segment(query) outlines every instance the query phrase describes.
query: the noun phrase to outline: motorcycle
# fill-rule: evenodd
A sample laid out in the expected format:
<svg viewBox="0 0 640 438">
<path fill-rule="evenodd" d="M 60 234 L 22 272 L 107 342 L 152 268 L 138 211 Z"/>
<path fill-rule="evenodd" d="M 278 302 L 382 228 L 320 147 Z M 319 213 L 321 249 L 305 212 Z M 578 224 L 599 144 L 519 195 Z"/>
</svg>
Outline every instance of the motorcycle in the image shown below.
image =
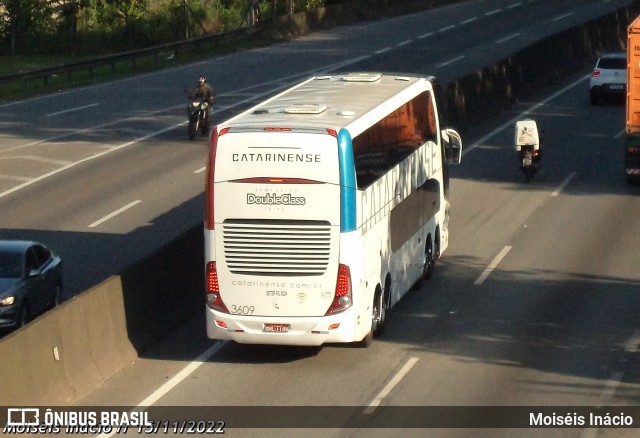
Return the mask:
<svg viewBox="0 0 640 438">
<path fill-rule="evenodd" d="M 518 156 L 521 169 L 524 174 L 526 183 L 529 183 L 539 169 L 541 157 L 540 150 L 540 138 L 536 122 L 531 119 L 524 119 L 516 122 L 515 137 L 516 149 Z"/>
<path fill-rule="evenodd" d="M 190 139 L 194 139 L 199 129 L 204 137 L 208 132 L 209 127 L 208 110 L 208 103 L 202 99 L 198 100 L 194 100 L 192 99 L 187 108 L 189 121 L 188 126 L 188 135 Z"/>
</svg>

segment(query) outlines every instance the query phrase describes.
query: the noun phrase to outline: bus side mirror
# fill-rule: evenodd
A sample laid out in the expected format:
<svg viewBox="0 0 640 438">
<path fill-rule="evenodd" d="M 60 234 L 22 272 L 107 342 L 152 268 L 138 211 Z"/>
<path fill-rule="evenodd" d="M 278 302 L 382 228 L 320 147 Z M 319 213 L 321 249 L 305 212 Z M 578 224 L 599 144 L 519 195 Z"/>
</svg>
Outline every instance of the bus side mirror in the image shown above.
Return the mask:
<svg viewBox="0 0 640 438">
<path fill-rule="evenodd" d="M 441 131 L 443 141 L 445 142 L 445 149 L 447 157 L 450 163 L 456 164 L 460 164 L 462 157 L 462 141 L 461 137 L 458 132 L 451 128 L 447 128 Z"/>
</svg>

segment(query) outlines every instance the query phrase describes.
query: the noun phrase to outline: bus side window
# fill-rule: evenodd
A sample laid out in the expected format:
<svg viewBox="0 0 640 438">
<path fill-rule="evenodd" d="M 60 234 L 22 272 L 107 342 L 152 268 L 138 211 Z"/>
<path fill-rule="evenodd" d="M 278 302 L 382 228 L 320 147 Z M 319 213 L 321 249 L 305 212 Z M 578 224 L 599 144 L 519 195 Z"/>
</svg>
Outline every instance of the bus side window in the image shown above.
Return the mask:
<svg viewBox="0 0 640 438">
<path fill-rule="evenodd" d="M 359 189 L 365 188 L 406 158 L 428 141 L 437 141 L 437 126 L 432 96 L 430 92 L 423 92 L 385 117 L 353 139 L 353 149 L 356 172 L 357 185 Z"/>
</svg>

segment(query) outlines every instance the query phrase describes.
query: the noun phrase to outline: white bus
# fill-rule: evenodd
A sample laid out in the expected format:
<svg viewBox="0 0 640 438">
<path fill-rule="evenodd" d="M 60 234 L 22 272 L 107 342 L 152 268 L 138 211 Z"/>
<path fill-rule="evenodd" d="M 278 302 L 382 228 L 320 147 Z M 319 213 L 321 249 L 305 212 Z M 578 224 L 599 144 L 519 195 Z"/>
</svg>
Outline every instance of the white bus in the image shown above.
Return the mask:
<svg viewBox="0 0 640 438">
<path fill-rule="evenodd" d="M 386 312 L 416 284 L 431 275 L 436 261 L 448 245 L 448 162 L 460 162 L 463 142 L 456 130 L 441 129 L 434 89 L 435 79 L 372 73 L 353 73 L 311 78 L 215 127 L 211 135 L 205 199 L 206 318 L 208 338 L 256 344 L 310 345 L 357 342 L 366 347 L 385 328 Z"/>
</svg>

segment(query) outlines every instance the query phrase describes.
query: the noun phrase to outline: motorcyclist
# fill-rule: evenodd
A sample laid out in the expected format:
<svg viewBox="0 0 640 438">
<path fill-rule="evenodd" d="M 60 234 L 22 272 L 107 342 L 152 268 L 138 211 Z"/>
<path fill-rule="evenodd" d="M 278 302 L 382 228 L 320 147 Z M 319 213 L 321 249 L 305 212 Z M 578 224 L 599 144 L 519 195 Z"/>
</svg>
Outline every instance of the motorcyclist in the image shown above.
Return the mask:
<svg viewBox="0 0 640 438">
<path fill-rule="evenodd" d="M 198 76 L 198 85 L 194 88 L 189 97 L 192 98 L 198 98 L 202 99 L 207 103 L 206 122 L 208 127 L 210 116 L 210 109 L 215 97 L 215 92 L 212 86 L 207 83 L 206 77 L 203 73 Z"/>
</svg>

